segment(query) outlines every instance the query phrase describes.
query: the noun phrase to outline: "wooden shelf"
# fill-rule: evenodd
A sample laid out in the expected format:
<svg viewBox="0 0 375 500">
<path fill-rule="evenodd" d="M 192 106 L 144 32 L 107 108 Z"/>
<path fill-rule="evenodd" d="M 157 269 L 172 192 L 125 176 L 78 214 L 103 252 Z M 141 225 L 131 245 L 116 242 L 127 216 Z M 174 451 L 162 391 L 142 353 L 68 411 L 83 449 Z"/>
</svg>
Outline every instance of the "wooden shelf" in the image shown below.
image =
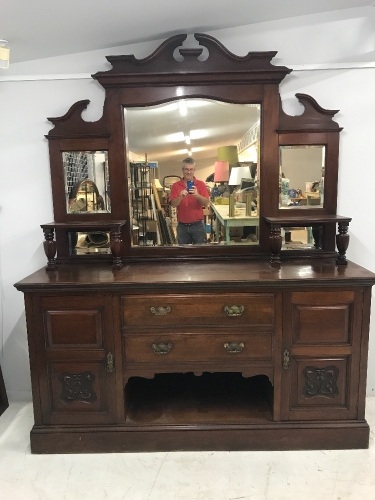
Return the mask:
<svg viewBox="0 0 375 500">
<path fill-rule="evenodd" d="M 236 424 L 263 423 L 272 421 L 271 402 L 272 387 L 267 377 L 261 375 L 249 378 L 242 377 L 241 373 L 204 373 L 200 376 L 196 376 L 191 373 L 175 374 L 158 374 L 151 380 L 138 377 L 131 378 L 127 384 L 126 393 L 128 404 L 126 423 L 135 425 L 160 424 L 192 425 L 197 424 Z M 253 397 L 246 397 L 249 393 Z"/>
</svg>

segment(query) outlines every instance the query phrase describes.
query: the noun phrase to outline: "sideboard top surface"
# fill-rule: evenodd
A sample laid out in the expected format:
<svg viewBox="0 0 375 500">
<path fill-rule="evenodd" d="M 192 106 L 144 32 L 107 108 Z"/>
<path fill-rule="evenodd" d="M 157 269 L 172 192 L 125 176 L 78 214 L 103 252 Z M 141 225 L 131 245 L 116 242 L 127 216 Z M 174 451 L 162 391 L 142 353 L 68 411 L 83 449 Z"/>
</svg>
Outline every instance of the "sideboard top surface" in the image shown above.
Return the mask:
<svg viewBox="0 0 375 500">
<path fill-rule="evenodd" d="M 320 259 L 285 262 L 278 266 L 273 266 L 267 262 L 262 261 L 222 262 L 161 262 L 139 263 L 125 264 L 121 270 L 113 270 L 107 265 L 61 265 L 54 271 L 47 271 L 44 267 L 14 285 L 17 289 L 23 291 L 35 291 L 64 289 L 73 287 L 77 288 L 119 289 L 129 286 L 135 286 L 141 288 L 163 288 L 167 287 L 204 288 L 222 288 L 231 285 L 238 287 L 251 285 L 259 287 L 301 286 L 308 285 L 312 281 L 323 286 L 336 285 L 339 281 L 344 285 L 356 284 L 371 285 L 375 284 L 375 274 L 358 265 L 351 262 L 346 265 L 339 266 L 331 259 Z"/>
</svg>

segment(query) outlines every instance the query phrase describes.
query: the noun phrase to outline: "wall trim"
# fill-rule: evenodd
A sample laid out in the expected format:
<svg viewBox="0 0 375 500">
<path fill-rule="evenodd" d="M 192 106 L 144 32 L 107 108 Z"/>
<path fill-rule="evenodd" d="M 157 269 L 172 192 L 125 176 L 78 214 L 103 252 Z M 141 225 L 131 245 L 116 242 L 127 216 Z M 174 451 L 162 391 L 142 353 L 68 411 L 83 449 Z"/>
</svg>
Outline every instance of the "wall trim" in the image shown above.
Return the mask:
<svg viewBox="0 0 375 500">
<path fill-rule="evenodd" d="M 348 70 L 371 69 L 375 68 L 375 61 L 370 62 L 342 63 L 302 64 L 304 65 L 291 65 L 284 62 L 282 63 L 295 72 L 304 71 L 325 71 Z M 91 80 L 93 76 L 89 73 L 76 73 L 71 74 L 59 74 L 19 75 L 0 75 L 0 81 L 8 82 L 27 81 L 39 81 L 62 80 Z"/>
</svg>

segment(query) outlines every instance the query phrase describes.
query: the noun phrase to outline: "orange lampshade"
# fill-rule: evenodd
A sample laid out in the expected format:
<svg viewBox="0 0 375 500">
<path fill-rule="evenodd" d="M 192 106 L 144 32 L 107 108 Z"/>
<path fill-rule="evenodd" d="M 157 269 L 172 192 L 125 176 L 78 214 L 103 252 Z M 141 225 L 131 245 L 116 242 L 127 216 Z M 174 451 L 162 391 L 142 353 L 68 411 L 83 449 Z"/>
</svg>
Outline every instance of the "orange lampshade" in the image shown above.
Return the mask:
<svg viewBox="0 0 375 500">
<path fill-rule="evenodd" d="M 229 162 L 227 161 L 216 161 L 215 164 L 214 178 L 214 182 L 228 182 L 229 178 Z"/>
</svg>

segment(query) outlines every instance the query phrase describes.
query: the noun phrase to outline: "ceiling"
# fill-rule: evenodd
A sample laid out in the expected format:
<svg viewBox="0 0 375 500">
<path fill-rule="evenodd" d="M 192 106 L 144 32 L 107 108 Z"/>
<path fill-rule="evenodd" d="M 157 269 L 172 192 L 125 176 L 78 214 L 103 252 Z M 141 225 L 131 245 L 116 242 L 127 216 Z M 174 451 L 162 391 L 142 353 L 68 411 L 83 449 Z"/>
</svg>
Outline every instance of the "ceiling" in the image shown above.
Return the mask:
<svg viewBox="0 0 375 500">
<path fill-rule="evenodd" d="M 1 4 L 0 31 L 0 39 L 8 40 L 11 51 L 11 63 L 108 48 L 146 41 L 163 39 L 178 33 L 210 32 L 214 30 L 321 13 L 374 5 L 374 0 L 236 0 L 232 2 L 225 0 L 191 0 L 184 2 L 173 0 L 107 0 L 106 2 L 89 0 L 66 0 L 59 2 L 43 0 L 7 0 Z"/>
<path fill-rule="evenodd" d="M 236 0 L 232 2 L 225 0 L 190 0 L 184 3 L 173 0 L 110 0 L 104 1 L 82 0 L 65 0 L 61 2 L 42 0 L 7 0 L 1 5 L 0 38 L 8 40 L 11 52 L 10 63 L 15 63 L 115 47 L 153 40 L 162 40 L 179 33 L 211 32 L 216 30 L 336 11 L 337 16 L 345 9 L 374 6 L 374 0 Z M 149 160 L 157 160 L 160 164 L 173 170 L 191 150 L 200 167 L 212 166 L 217 156 L 217 148 L 221 145 L 237 143 L 258 120 L 259 110 L 252 116 L 253 111 L 245 108 L 241 111 L 234 104 L 224 107 L 217 105 L 210 109 L 207 101 L 199 116 L 194 111 L 193 101 L 189 101 L 189 114 L 183 118 L 171 106 L 161 109 L 157 107 L 132 115 L 132 127 L 128 124 L 130 149 L 135 153 L 142 156 L 147 152 Z M 189 134 L 193 137 L 190 147 L 184 142 L 184 134 Z M 194 137 L 194 132 L 204 129 L 203 137 Z M 171 138 L 177 132 L 183 137 L 178 141 Z M 220 128 L 218 124 L 227 124 Z"/>
<path fill-rule="evenodd" d="M 146 153 L 148 161 L 157 161 L 162 172 L 179 170 L 183 159 L 192 155 L 200 168 L 213 166 L 218 157 L 218 148 L 222 146 L 236 146 L 244 136 L 260 122 L 260 106 L 249 104 L 232 104 L 198 98 L 181 101 L 175 101 L 146 108 L 129 108 L 126 112 L 127 136 L 129 148 L 132 153 L 139 156 L 138 161 L 144 161 Z M 188 136 L 190 140 L 187 145 L 186 141 Z M 258 138 L 256 133 L 254 141 Z"/>
</svg>

